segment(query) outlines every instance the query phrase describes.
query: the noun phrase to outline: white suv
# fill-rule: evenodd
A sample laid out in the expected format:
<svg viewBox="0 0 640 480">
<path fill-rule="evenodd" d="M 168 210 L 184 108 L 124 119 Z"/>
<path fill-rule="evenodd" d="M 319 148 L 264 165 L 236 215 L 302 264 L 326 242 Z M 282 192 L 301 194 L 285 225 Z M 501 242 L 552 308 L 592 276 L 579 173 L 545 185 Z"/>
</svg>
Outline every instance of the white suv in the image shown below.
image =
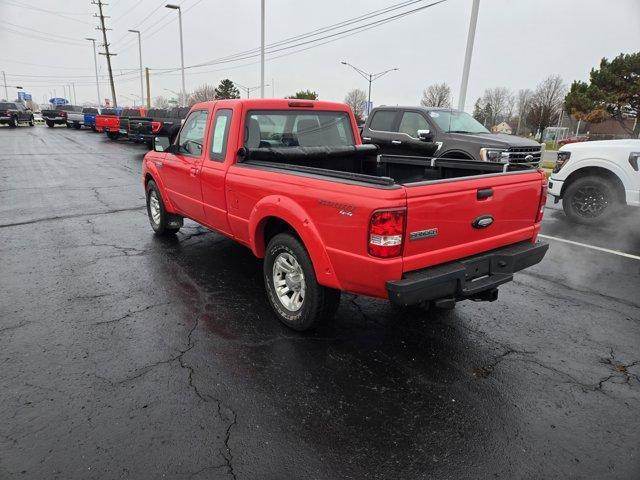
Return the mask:
<svg viewBox="0 0 640 480">
<path fill-rule="evenodd" d="M 558 151 L 556 164 L 549 180 L 549 194 L 555 197 L 556 203 L 562 198 L 565 214 L 573 221 L 585 224 L 596 224 L 606 220 L 617 210 L 624 205 L 640 207 L 640 140 L 636 139 L 572 143 L 564 146 Z"/>
</svg>

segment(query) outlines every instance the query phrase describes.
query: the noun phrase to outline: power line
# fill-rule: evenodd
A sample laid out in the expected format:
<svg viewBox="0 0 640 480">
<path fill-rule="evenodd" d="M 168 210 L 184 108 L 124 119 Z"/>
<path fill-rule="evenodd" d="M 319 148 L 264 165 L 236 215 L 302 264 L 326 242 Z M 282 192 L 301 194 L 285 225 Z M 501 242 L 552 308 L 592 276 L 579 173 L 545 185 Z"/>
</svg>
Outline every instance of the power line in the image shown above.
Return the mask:
<svg viewBox="0 0 640 480">
<path fill-rule="evenodd" d="M 83 13 L 62 13 L 50 10 L 40 8 L 30 5 L 25 5 L 20 3 L 13 0 L 4 0 L 5 3 L 12 6 L 26 9 L 34 11 L 38 11 L 50 14 L 62 18 L 84 24 L 85 25 L 90 25 L 90 23 L 85 21 L 80 20 L 72 17 L 71 15 L 80 16 L 78 15 L 87 16 Z"/>
<path fill-rule="evenodd" d="M 69 46 L 74 46 L 78 47 L 81 44 L 75 42 L 60 40 L 42 35 L 38 35 L 17 30 L 13 29 L 9 27 L 3 26 L 2 30 L 6 32 L 11 34 L 18 35 L 28 38 L 45 41 L 52 43 L 62 44 Z"/>
</svg>

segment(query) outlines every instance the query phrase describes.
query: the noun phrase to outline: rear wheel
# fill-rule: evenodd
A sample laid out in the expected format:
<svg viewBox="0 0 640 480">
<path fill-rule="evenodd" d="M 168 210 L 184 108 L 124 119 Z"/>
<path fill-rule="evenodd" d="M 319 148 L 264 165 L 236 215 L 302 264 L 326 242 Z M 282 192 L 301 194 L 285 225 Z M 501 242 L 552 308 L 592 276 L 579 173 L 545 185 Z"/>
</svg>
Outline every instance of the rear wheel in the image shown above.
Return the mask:
<svg viewBox="0 0 640 480">
<path fill-rule="evenodd" d="M 32 116 L 31 116 L 29 121 L 28 124 L 31 127 L 33 127 L 35 123 L 34 121 L 34 117 Z"/>
<path fill-rule="evenodd" d="M 74 123 L 73 126 L 73 128 L 79 130 L 81 127 L 82 126 L 78 123 Z"/>
<path fill-rule="evenodd" d="M 49 128 L 53 128 L 54 127 L 54 123 L 51 121 L 46 121 L 46 124 Z"/>
<path fill-rule="evenodd" d="M 119 132 L 107 132 L 107 135 L 109 139 L 113 140 L 117 140 L 119 137 Z"/>
<path fill-rule="evenodd" d="M 263 266 L 263 275 L 269 301 L 278 319 L 288 327 L 300 331 L 305 331 L 313 328 L 322 320 L 332 318 L 339 305 L 341 292 L 318 284 L 310 257 L 301 242 L 290 233 L 282 233 L 273 237 L 268 245 Z"/>
<path fill-rule="evenodd" d="M 17 126 L 17 122 L 15 117 L 12 117 L 9 122 L 9 124 L 8 124 L 10 128 L 16 128 Z"/>
<path fill-rule="evenodd" d="M 73 127 L 72 126 L 70 123 L 66 123 L 66 127 L 69 128 Z"/>
<path fill-rule="evenodd" d="M 182 217 L 168 213 L 165 208 L 159 189 L 152 179 L 147 183 L 146 192 L 146 198 L 147 210 L 150 223 L 154 231 L 158 235 L 171 235 L 177 233 L 180 229 L 183 223 Z"/>
<path fill-rule="evenodd" d="M 594 176 L 592 175 L 579 178 L 569 184 L 563 196 L 563 208 L 568 218 L 574 222 L 589 225 L 594 225 L 608 221 L 612 215 L 620 208 L 621 203 L 614 186 L 609 180 L 600 176 Z"/>
</svg>

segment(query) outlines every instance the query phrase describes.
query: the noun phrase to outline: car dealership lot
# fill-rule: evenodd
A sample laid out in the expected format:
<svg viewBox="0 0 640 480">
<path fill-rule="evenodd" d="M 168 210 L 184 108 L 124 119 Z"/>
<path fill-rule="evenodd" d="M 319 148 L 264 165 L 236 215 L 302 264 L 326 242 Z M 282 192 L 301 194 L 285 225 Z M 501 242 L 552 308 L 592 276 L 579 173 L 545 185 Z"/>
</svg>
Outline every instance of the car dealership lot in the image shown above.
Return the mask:
<svg viewBox="0 0 640 480">
<path fill-rule="evenodd" d="M 549 203 L 542 234 L 553 237 L 547 258 L 500 289 L 500 301 L 493 303 L 460 302 L 452 313 L 400 313 L 386 302 L 345 295 L 335 320 L 312 334 L 298 335 L 274 320 L 262 284 L 261 265 L 248 250 L 189 221 L 174 240 L 155 238 L 147 221 L 140 175 L 144 146 L 111 142 L 102 135 L 59 128 L 0 128 L 0 245 L 2 272 L 0 279 L 0 477 L 80 479 L 99 478 L 392 478 L 633 478 L 640 473 L 640 348 L 640 259 L 557 241 L 561 238 L 640 257 L 640 230 L 637 216 L 624 217 L 619 226 L 598 230 L 568 225 L 561 210 Z"/>
</svg>

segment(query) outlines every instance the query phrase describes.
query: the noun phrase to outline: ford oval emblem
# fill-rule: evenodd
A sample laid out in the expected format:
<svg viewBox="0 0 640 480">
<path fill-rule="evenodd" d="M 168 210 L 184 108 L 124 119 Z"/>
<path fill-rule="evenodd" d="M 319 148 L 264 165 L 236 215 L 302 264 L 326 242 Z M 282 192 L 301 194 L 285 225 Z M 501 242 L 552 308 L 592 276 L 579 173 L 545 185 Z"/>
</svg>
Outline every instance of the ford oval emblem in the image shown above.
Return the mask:
<svg viewBox="0 0 640 480">
<path fill-rule="evenodd" d="M 489 226 L 494 222 L 494 218 L 490 215 L 482 215 L 474 220 L 472 223 L 472 226 L 477 229 L 480 229 L 485 228 Z"/>
</svg>

